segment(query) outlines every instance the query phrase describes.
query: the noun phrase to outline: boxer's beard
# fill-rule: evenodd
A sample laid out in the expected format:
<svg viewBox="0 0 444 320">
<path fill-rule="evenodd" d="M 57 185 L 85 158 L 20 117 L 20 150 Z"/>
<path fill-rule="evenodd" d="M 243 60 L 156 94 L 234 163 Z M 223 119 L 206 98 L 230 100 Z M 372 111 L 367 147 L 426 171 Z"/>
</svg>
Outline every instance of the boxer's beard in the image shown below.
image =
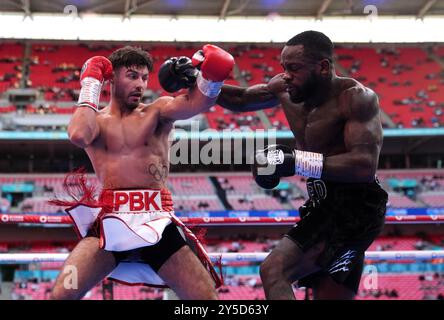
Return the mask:
<svg viewBox="0 0 444 320">
<path fill-rule="evenodd" d="M 137 102 L 131 102 L 131 100 L 135 98 L 134 97 L 133 92 L 128 95 L 126 95 L 126 99 L 123 101 L 125 101 L 124 106 L 129 109 L 132 110 L 136 108 L 138 108 L 137 107 L 141 101 L 141 97 L 142 96 L 138 97 Z"/>
<path fill-rule="evenodd" d="M 128 101 L 130 99 L 131 95 L 124 92 L 120 90 L 116 89 L 115 96 L 115 97 L 117 101 L 121 107 L 122 108 L 130 110 L 133 110 L 139 106 L 140 100 L 136 103 L 132 103 Z"/>
<path fill-rule="evenodd" d="M 318 89 L 321 85 L 322 80 L 318 77 L 314 71 L 310 73 L 310 74 L 306 81 L 296 90 L 290 92 L 290 100 L 294 103 L 300 103 L 304 102 L 308 99 L 312 98 L 318 91 Z"/>
<path fill-rule="evenodd" d="M 140 102 L 140 99 L 139 102 L 135 103 L 132 103 L 128 102 L 124 104 L 124 106 L 125 108 L 133 110 L 133 109 L 137 108 Z"/>
</svg>

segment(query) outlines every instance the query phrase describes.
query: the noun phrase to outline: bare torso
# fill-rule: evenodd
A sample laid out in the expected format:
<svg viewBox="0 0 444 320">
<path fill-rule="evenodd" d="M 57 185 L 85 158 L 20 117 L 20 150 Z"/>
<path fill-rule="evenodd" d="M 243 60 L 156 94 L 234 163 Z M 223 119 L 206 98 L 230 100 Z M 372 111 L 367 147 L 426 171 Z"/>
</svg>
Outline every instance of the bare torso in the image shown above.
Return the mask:
<svg viewBox="0 0 444 320">
<path fill-rule="evenodd" d="M 110 189 L 127 188 L 164 188 L 169 170 L 169 153 L 170 143 L 168 138 L 173 126 L 173 122 L 163 123 L 159 121 L 158 104 L 155 109 L 152 105 L 164 102 L 156 101 L 149 105 L 140 105 L 130 113 L 124 116 L 112 114 L 108 106 L 97 114 L 97 121 L 100 127 L 100 135 L 86 150 L 94 168 L 95 172 L 104 188 Z"/>
<path fill-rule="evenodd" d="M 337 99 L 333 99 L 318 107 L 311 109 L 306 108 L 302 104 L 298 105 L 286 103 L 282 103 L 283 109 L 296 140 L 296 148 L 300 150 L 322 153 L 327 156 L 344 152 L 345 150 L 343 135 L 344 122 L 337 104 Z"/>
<path fill-rule="evenodd" d="M 346 120 L 345 114 L 348 106 L 341 105 L 339 97 L 343 91 L 354 86 L 359 86 L 364 87 L 355 80 L 348 78 L 340 78 L 336 93 L 329 99 L 321 105 L 311 108 L 304 106 L 304 104 L 295 104 L 286 98 L 280 99 L 291 130 L 295 136 L 296 148 L 300 150 L 322 153 L 325 156 L 329 156 L 339 154 L 346 152 L 346 148 L 344 140 L 344 128 Z"/>
</svg>

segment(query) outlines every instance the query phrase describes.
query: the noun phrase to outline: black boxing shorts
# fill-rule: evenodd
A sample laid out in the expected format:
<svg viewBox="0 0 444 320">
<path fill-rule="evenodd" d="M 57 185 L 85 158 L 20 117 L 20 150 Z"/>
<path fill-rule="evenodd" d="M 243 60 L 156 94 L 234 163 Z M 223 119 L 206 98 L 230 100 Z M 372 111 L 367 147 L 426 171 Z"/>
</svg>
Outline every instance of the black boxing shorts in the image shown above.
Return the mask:
<svg viewBox="0 0 444 320">
<path fill-rule="evenodd" d="M 166 261 L 176 252 L 184 246 L 188 245 L 178 228 L 175 224 L 171 223 L 164 229 L 161 240 L 154 245 L 126 251 L 112 251 L 113 254 L 116 261 L 116 265 L 123 261 L 128 262 L 136 262 L 148 264 L 156 273 Z M 99 238 L 99 235 L 96 228 L 92 228 L 88 232 L 87 236 L 91 236 Z"/>
<path fill-rule="evenodd" d="M 299 280 L 298 287 L 312 287 L 321 276 L 328 275 L 338 282 L 357 293 L 364 264 L 365 252 L 382 230 L 385 222 L 386 207 L 388 195 L 382 188 L 377 180 L 371 183 L 343 183 L 331 182 L 315 179 L 307 179 L 307 189 L 310 199 L 299 209 L 301 220 L 285 235 L 294 242 L 305 252 L 317 243 L 325 242 L 325 248 L 316 261 L 321 270 Z"/>
</svg>

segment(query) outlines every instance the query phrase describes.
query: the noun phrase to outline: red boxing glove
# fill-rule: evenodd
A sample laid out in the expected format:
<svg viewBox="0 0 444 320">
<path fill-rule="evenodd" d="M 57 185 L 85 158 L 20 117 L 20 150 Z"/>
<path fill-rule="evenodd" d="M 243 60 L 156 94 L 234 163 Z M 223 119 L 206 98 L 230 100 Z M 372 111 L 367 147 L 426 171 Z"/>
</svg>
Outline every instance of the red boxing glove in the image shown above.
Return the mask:
<svg viewBox="0 0 444 320">
<path fill-rule="evenodd" d="M 197 85 L 200 91 L 205 95 L 212 98 L 216 97 L 219 93 L 224 81 L 229 75 L 234 65 L 234 60 L 233 56 L 224 50 L 214 45 L 207 44 L 200 50 L 195 53 L 192 58 L 193 65 L 200 68 L 201 72 L 197 79 Z"/>
<path fill-rule="evenodd" d="M 82 68 L 80 78 L 81 88 L 78 103 L 79 106 L 87 106 L 91 108 L 96 111 L 98 111 L 99 100 L 102 86 L 103 82 L 111 79 L 113 75 L 113 71 L 112 64 L 106 57 L 100 56 L 94 56 L 86 61 Z"/>
</svg>

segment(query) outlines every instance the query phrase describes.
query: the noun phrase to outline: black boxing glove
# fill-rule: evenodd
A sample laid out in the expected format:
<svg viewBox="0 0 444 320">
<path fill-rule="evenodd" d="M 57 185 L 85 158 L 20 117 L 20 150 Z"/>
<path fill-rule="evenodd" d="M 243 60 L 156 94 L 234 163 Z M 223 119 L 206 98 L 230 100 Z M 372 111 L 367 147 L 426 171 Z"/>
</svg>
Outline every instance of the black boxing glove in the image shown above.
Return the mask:
<svg viewBox="0 0 444 320">
<path fill-rule="evenodd" d="M 295 168 L 294 164 L 295 160 L 293 150 L 287 146 L 283 145 L 268 145 L 265 149 L 256 151 L 255 154 L 252 169 L 253 176 L 257 184 L 263 188 L 268 189 L 274 189 L 279 183 L 281 177 L 293 176 L 295 173 Z"/>
<path fill-rule="evenodd" d="M 295 175 L 295 174 L 308 177 L 319 178 L 321 177 L 323 165 L 323 154 L 296 150 L 284 145 L 268 145 L 265 149 L 256 151 L 253 162 L 252 169 L 253 176 L 257 184 L 263 188 L 268 189 L 274 189 L 279 183 L 281 177 L 287 177 Z"/>
<path fill-rule="evenodd" d="M 199 71 L 194 67 L 190 58 L 183 56 L 181 57 L 173 57 L 165 61 L 161 66 L 159 70 L 158 76 L 159 82 L 163 89 L 169 93 L 173 93 L 185 88 L 189 88 L 193 86 L 196 82 Z"/>
</svg>

